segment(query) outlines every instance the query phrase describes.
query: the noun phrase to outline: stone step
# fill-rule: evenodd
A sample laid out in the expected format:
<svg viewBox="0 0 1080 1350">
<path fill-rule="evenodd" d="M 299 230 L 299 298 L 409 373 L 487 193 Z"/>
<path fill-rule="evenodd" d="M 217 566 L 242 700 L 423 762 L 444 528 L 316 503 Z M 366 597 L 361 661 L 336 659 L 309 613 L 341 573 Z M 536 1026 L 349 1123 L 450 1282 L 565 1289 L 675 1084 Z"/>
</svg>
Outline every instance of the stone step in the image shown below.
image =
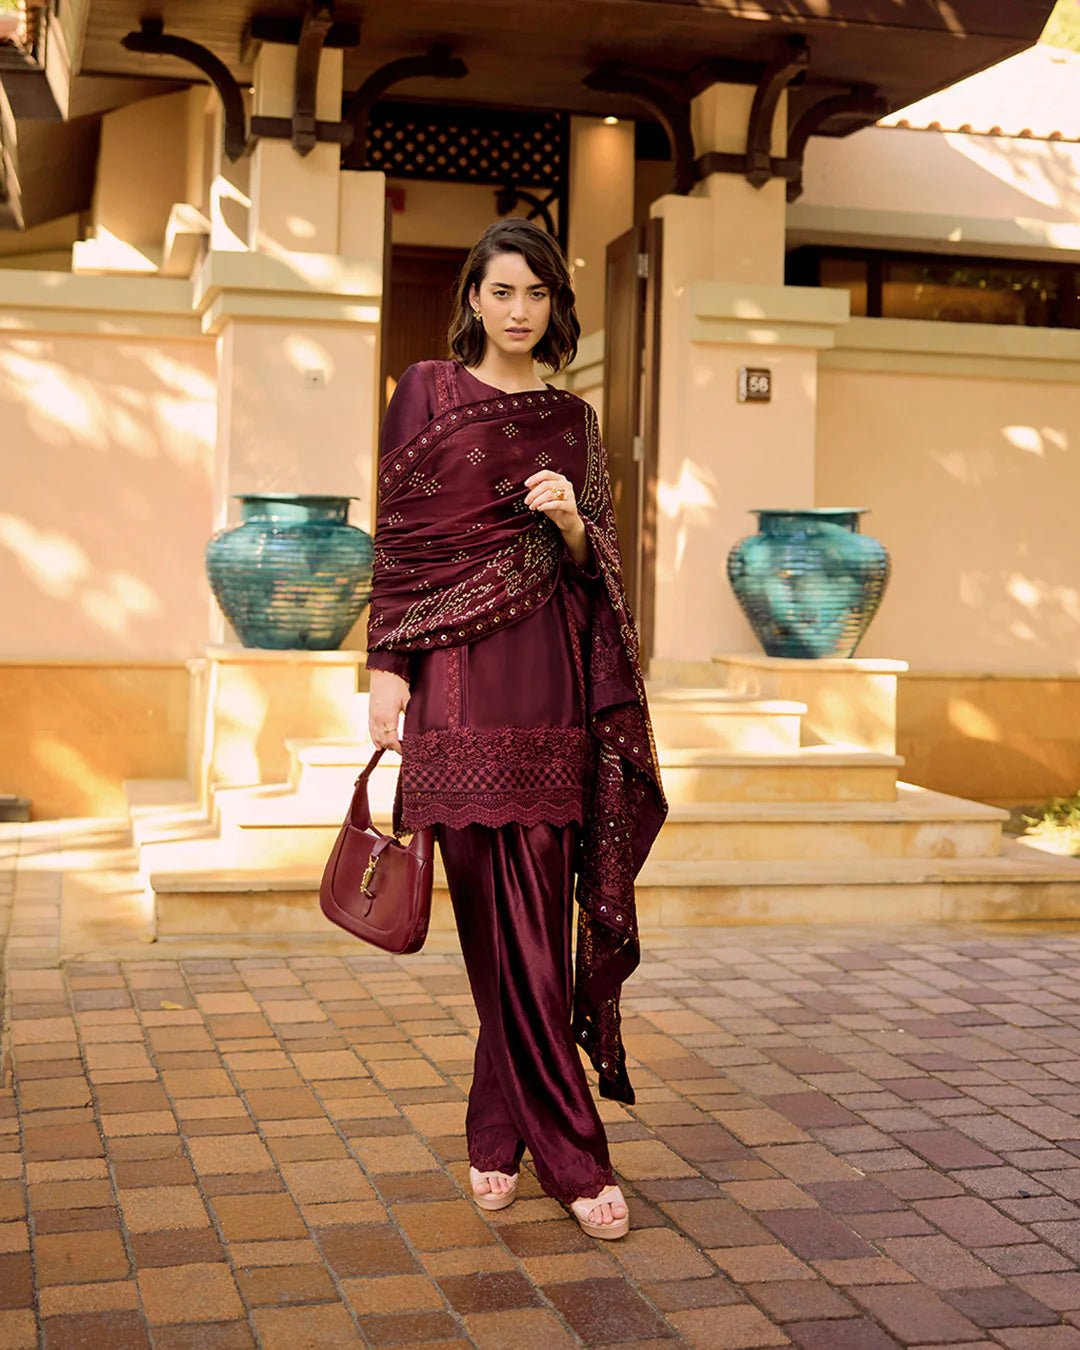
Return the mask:
<svg viewBox="0 0 1080 1350">
<path fill-rule="evenodd" d="M 712 686 L 705 688 L 664 688 L 649 691 L 649 706 L 657 744 L 673 747 L 715 747 L 732 751 L 791 751 L 799 746 L 799 728 L 807 704 L 779 698 L 760 698 L 753 694 Z M 367 740 L 367 692 L 361 691 L 356 696 L 349 717 L 359 741 Z"/>
<path fill-rule="evenodd" d="M 675 804 L 650 856 L 657 859 L 776 860 L 910 857 L 992 857 L 999 851 L 1002 825 L 1008 813 L 902 783 L 898 800 L 890 803 L 757 803 L 701 802 Z M 321 863 L 328 855 L 341 824 L 348 798 L 261 789 L 256 792 L 233 792 L 219 796 L 221 834 L 232 841 L 239 862 L 270 867 Z M 376 823 L 389 829 L 390 804 L 374 806 Z"/>
<path fill-rule="evenodd" d="M 812 746 L 785 753 L 729 754 L 711 748 L 659 750 L 662 780 L 669 803 L 709 802 L 811 802 L 895 801 L 897 794 L 897 774 L 905 762 L 901 756 L 880 754 L 853 747 Z"/>
<path fill-rule="evenodd" d="M 649 860 L 638 881 L 638 915 L 642 929 L 745 923 L 852 923 L 1040 921 L 1080 918 L 1080 860 L 1045 855 L 1009 841 L 998 858 L 950 859 L 801 860 L 797 862 L 718 862 Z M 150 876 L 159 938 L 201 934 L 323 933 L 328 924 L 318 907 L 317 890 L 322 869 L 303 868 L 256 869 L 228 866 L 228 853 L 219 847 L 216 866 L 154 871 Z M 433 930 L 447 930 L 453 924 L 445 889 L 437 884 L 432 919 Z"/>
<path fill-rule="evenodd" d="M 715 688 L 697 689 L 665 689 L 650 694 L 649 703 L 657 745 L 668 747 L 712 747 L 733 752 L 781 752 L 795 750 L 799 747 L 801 719 L 806 710 L 805 704 L 789 700 L 759 698 L 752 695 Z M 351 718 L 358 741 L 364 742 L 367 736 L 367 692 L 357 695 Z"/>
<path fill-rule="evenodd" d="M 255 871 L 243 868 L 223 868 L 206 871 L 163 872 L 152 874 L 151 885 L 154 899 L 155 937 L 162 939 L 201 935 L 237 935 L 324 934 L 340 931 L 322 915 L 318 896 L 319 876 L 310 869 L 287 868 Z M 455 926 L 451 904 L 444 884 L 437 883 L 433 890 L 430 932 L 452 932 Z"/>
<path fill-rule="evenodd" d="M 894 802 L 749 803 L 745 802 L 699 802 L 674 805 L 650 856 L 655 859 L 781 861 L 893 858 L 931 858 L 994 857 L 1000 852 L 1003 824 L 1009 817 L 1004 811 L 901 783 Z"/>
<path fill-rule="evenodd" d="M 900 756 L 879 754 L 856 747 L 813 746 L 778 752 L 770 751 L 735 753 L 712 747 L 702 748 L 658 749 L 666 794 L 671 803 L 699 801 L 895 801 L 897 772 L 905 762 Z M 329 794 L 347 802 L 357 775 L 370 758 L 371 748 L 367 743 L 292 738 L 286 743 L 290 754 L 289 786 L 299 791 L 316 795 Z M 383 803 L 390 809 L 399 760 L 396 755 L 387 754 L 372 775 L 370 792 L 373 805 Z"/>
<path fill-rule="evenodd" d="M 216 839 L 219 833 L 214 823 L 207 819 L 191 784 L 185 779 L 132 779 L 123 782 L 134 846 L 138 849 L 152 844 L 200 839 Z"/>
<path fill-rule="evenodd" d="M 806 710 L 805 704 L 789 700 L 763 699 L 723 690 L 686 688 L 657 691 L 650 695 L 650 710 L 657 744 L 664 749 L 715 748 L 734 752 L 792 752 L 799 748 L 801 719 Z"/>
</svg>

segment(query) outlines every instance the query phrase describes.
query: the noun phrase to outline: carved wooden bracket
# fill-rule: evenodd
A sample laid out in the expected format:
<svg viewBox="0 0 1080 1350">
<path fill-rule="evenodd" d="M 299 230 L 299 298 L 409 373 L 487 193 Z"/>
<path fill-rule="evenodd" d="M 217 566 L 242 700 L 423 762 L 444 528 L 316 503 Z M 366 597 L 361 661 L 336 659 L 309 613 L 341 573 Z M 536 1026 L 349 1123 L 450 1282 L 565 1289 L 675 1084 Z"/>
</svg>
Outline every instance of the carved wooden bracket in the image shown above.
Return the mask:
<svg viewBox="0 0 1080 1350">
<path fill-rule="evenodd" d="M 293 113 L 291 118 L 258 115 L 251 118 L 251 138 L 265 137 L 290 140 L 297 153 L 307 156 L 319 141 L 349 146 L 353 136 L 352 127 L 345 121 L 319 121 L 316 116 L 316 94 L 319 66 L 323 48 L 350 48 L 359 45 L 359 25 L 334 22 L 332 0 L 308 0 L 305 12 L 300 19 L 256 15 L 250 20 L 245 37 L 245 53 L 256 43 L 269 42 L 297 46 Z"/>
<path fill-rule="evenodd" d="M 675 167 L 675 191 L 680 194 L 688 194 L 696 182 L 693 139 L 690 118 L 690 100 L 693 92 L 689 86 L 680 87 L 668 78 L 657 73 L 632 70 L 614 63 L 601 65 L 582 80 L 586 87 L 595 91 L 623 94 L 648 109 L 661 124 L 668 139 Z"/>
<path fill-rule="evenodd" d="M 761 70 L 755 82 L 757 86 L 748 122 L 745 154 L 710 152 L 695 160 L 695 173 L 697 182 L 715 172 L 743 174 L 753 186 L 760 188 L 772 178 L 779 177 L 787 181 L 787 200 L 794 201 L 802 192 L 803 162 L 809 137 L 819 133 L 829 122 L 842 122 L 848 130 L 874 122 L 888 111 L 888 104 L 875 87 L 868 85 L 854 85 L 845 91 L 830 94 L 814 103 L 803 112 L 789 132 L 786 156 L 773 156 L 770 149 L 772 126 L 781 93 L 804 79 L 809 66 L 809 50 L 804 38 L 790 37 L 768 65 Z"/>
<path fill-rule="evenodd" d="M 631 68 L 613 63 L 600 66 L 582 81 L 588 89 L 622 94 L 645 106 L 657 119 L 667 135 L 675 167 L 675 192 L 686 195 L 699 180 L 714 172 L 743 173 L 754 186 L 761 186 L 772 177 L 793 175 L 795 171 L 788 161 L 770 156 L 772 126 L 781 92 L 802 79 L 809 64 L 809 50 L 803 37 L 786 38 L 773 60 L 766 65 L 724 58 L 709 58 L 682 76 Z M 695 158 L 690 109 L 692 100 L 718 82 L 757 86 L 748 121 L 745 154 L 714 152 Z"/>
<path fill-rule="evenodd" d="M 888 103 L 873 86 L 861 85 L 852 87 L 849 91 L 823 99 L 806 109 L 791 129 L 788 139 L 788 159 L 798 167 L 797 176 L 788 178 L 787 201 L 794 201 L 801 195 L 803 188 L 803 166 L 806 147 L 810 137 L 820 132 L 828 122 L 840 119 L 858 126 L 872 124 L 889 111 Z"/>
<path fill-rule="evenodd" d="M 226 65 L 208 49 L 189 39 L 165 34 L 162 19 L 142 19 L 140 30 L 126 35 L 121 41 L 121 45 L 133 52 L 173 56 L 194 66 L 207 76 L 221 97 L 224 113 L 224 149 L 228 158 L 235 161 L 243 155 L 247 148 L 246 120 L 243 99 L 239 86 Z"/>
<path fill-rule="evenodd" d="M 758 84 L 750 113 L 747 133 L 745 177 L 754 186 L 760 188 L 773 176 L 770 148 L 774 118 L 781 94 L 798 78 L 803 77 L 809 65 L 809 49 L 806 40 L 800 37 L 788 37 L 775 57 L 766 67 Z"/>
<path fill-rule="evenodd" d="M 372 108 L 387 90 L 395 84 L 408 79 L 425 76 L 441 79 L 462 79 L 468 74 L 468 68 L 464 61 L 452 55 L 449 47 L 444 44 L 434 44 L 425 55 L 398 59 L 374 71 L 355 92 L 345 110 L 344 121 L 350 130 L 349 150 L 344 159 L 344 166 L 350 169 L 363 169 L 367 167 L 367 152 L 368 130 Z"/>
<path fill-rule="evenodd" d="M 791 182 L 800 176 L 801 169 L 791 156 L 779 157 L 771 155 L 772 128 L 781 93 L 803 79 L 809 63 L 809 52 L 805 39 L 798 37 L 787 38 L 771 62 L 758 69 L 755 94 L 748 119 L 745 154 L 712 151 L 698 157 L 695 163 L 696 180 L 700 181 L 712 173 L 742 174 L 754 187 L 759 188 L 776 176 Z"/>
<path fill-rule="evenodd" d="M 241 88 L 224 62 L 208 49 L 192 40 L 165 33 L 162 19 L 142 19 L 140 31 L 127 34 L 120 42 L 129 51 L 174 57 L 194 66 L 210 80 L 221 98 L 224 112 L 224 149 L 228 158 L 235 161 L 251 150 L 259 137 L 289 139 L 297 153 L 307 155 L 319 140 L 348 145 L 353 129 L 345 123 L 320 121 L 314 116 L 319 62 L 324 48 L 347 48 L 359 45 L 359 26 L 353 23 L 334 23 L 332 0 L 307 0 L 306 12 L 299 18 L 253 16 L 246 29 L 242 51 L 243 61 L 250 61 L 259 42 L 272 42 L 297 46 L 293 117 L 252 117 L 249 133 Z"/>
</svg>

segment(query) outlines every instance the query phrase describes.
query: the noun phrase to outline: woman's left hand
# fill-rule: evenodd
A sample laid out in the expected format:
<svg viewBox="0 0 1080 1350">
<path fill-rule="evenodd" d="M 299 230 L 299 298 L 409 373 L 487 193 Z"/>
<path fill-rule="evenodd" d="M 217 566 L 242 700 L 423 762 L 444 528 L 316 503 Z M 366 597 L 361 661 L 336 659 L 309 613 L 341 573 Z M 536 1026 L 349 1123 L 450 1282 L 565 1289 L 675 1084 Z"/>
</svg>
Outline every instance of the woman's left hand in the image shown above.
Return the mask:
<svg viewBox="0 0 1080 1350">
<path fill-rule="evenodd" d="M 525 500 L 526 507 L 547 514 L 563 535 L 576 534 L 582 523 L 578 510 L 573 487 L 567 477 L 545 468 L 526 479 L 523 485 L 529 490 Z"/>
</svg>

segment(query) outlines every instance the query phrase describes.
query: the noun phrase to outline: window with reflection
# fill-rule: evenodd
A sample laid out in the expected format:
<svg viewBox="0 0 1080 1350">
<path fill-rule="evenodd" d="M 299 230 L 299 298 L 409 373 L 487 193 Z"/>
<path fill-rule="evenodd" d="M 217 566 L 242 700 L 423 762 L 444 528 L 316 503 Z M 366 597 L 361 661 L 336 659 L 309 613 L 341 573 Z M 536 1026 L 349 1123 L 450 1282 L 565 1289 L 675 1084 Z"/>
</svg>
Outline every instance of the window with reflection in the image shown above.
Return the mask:
<svg viewBox="0 0 1080 1350">
<path fill-rule="evenodd" d="M 868 312 L 868 265 L 865 259 L 842 257 L 823 257 L 820 262 L 818 284 L 825 287 L 847 289 L 851 297 L 851 307 L 850 311 L 853 316 L 866 316 Z"/>
<path fill-rule="evenodd" d="M 1059 297 L 1058 279 L 1052 268 L 968 263 L 886 260 L 882 284 L 882 317 L 1054 327 Z"/>
<path fill-rule="evenodd" d="M 790 251 L 787 262 L 788 284 L 847 289 L 851 297 L 851 314 L 861 316 L 1044 327 L 1080 327 L 1080 306 L 1078 302 L 1078 268 L 1065 264 L 907 253 L 879 250 L 806 247 Z"/>
</svg>

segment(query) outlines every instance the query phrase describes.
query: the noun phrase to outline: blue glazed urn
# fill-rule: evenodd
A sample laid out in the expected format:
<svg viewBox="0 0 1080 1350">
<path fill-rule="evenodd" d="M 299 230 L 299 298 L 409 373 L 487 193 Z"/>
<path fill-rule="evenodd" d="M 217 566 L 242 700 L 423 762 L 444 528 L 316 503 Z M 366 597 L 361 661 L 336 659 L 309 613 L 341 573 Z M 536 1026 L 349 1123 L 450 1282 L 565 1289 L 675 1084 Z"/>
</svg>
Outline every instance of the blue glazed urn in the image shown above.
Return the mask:
<svg viewBox="0 0 1080 1350">
<path fill-rule="evenodd" d="M 759 533 L 740 540 L 730 551 L 726 568 L 733 590 L 767 655 L 791 658 L 847 658 L 853 656 L 880 604 L 890 572 L 889 553 L 879 541 L 860 533 L 860 518 L 866 508 L 819 508 L 800 510 L 757 510 Z"/>
<path fill-rule="evenodd" d="M 215 533 L 205 548 L 206 569 L 215 598 L 245 647 L 272 649 L 337 650 L 370 599 L 373 545 L 370 535 L 348 523 L 349 496 L 266 494 L 236 494 L 242 506 L 243 522 Z"/>
</svg>

